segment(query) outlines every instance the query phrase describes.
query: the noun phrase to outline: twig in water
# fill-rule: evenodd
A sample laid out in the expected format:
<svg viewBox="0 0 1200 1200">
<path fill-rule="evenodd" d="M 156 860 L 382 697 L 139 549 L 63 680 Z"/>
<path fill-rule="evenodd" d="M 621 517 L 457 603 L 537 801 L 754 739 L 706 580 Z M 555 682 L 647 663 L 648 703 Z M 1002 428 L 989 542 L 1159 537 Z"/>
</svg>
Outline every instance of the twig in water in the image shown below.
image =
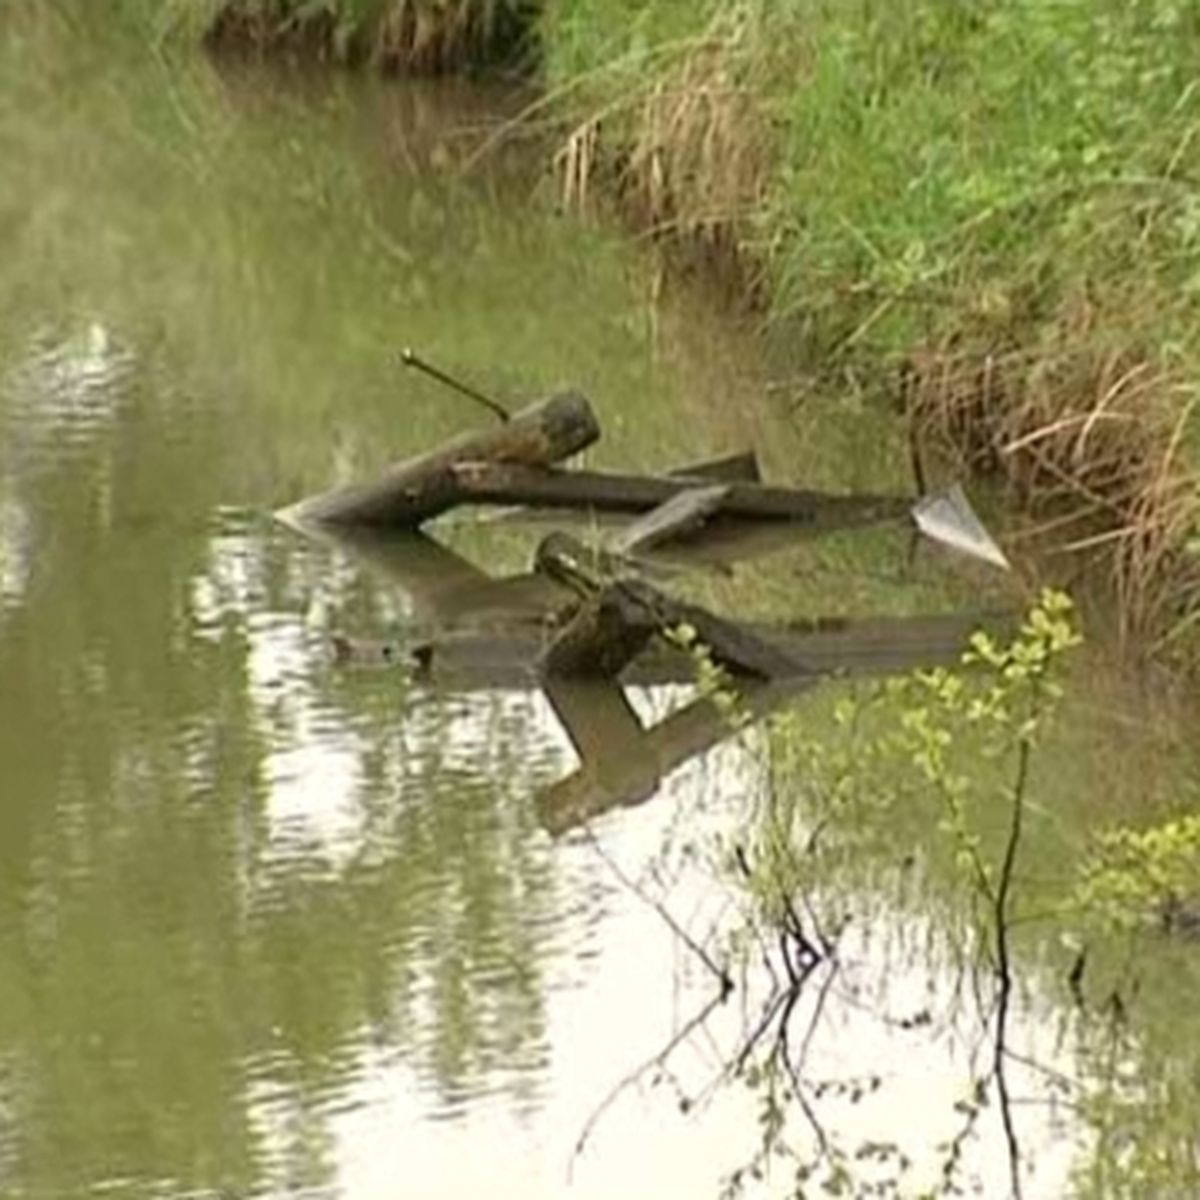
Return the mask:
<svg viewBox="0 0 1200 1200">
<path fill-rule="evenodd" d="M 794 1096 L 803 1114 L 816 1135 L 820 1154 L 824 1158 L 829 1155 L 829 1141 L 828 1136 L 806 1095 L 800 1077 L 800 1061 L 793 1059 L 790 1046 L 789 1030 L 791 1018 L 802 993 L 804 983 L 815 967 L 814 962 L 794 983 L 788 995 L 779 1021 L 775 1053 L 782 1059 L 792 1086 Z M 805 1044 L 810 1040 L 806 1034 Z"/>
<path fill-rule="evenodd" d="M 568 1173 L 569 1179 L 576 1160 L 582 1153 L 601 1117 L 626 1090 L 635 1085 L 651 1068 L 664 1067 L 671 1054 L 705 1023 L 713 1011 L 727 1000 L 734 990 L 734 982 L 728 971 L 719 966 L 705 950 L 682 928 L 661 903 L 648 896 L 641 887 L 626 874 L 602 846 L 591 829 L 585 826 L 585 835 L 592 848 L 603 860 L 624 887 L 655 911 L 681 942 L 689 948 L 718 981 L 719 991 L 674 1034 L 664 1047 L 622 1078 L 609 1092 L 591 1113 L 574 1147 Z"/>
<path fill-rule="evenodd" d="M 724 1001 L 734 991 L 734 983 L 728 971 L 717 964 L 702 946 L 697 943 L 679 924 L 661 903 L 646 895 L 639 885 L 629 878 L 611 856 L 604 849 L 590 828 L 585 828 L 585 836 L 592 847 L 626 889 L 654 910 L 671 930 L 696 956 L 720 983 L 720 1000 Z"/>
<path fill-rule="evenodd" d="M 401 353 L 401 362 L 407 367 L 416 369 L 448 387 L 484 406 L 500 418 L 504 422 L 508 422 L 512 416 L 501 404 L 468 385 L 450 376 L 436 367 L 420 358 L 411 348 L 405 348 Z"/>
<path fill-rule="evenodd" d="M 828 973 L 822 985 L 806 1032 L 799 1051 L 798 1065 L 803 1065 L 807 1057 L 822 1017 L 827 1000 L 838 972 L 839 966 L 837 960 L 833 959 Z"/>
<path fill-rule="evenodd" d="M 1012 795 L 1012 812 L 1008 838 L 994 898 L 997 1001 L 993 1063 L 993 1072 L 996 1080 L 999 1105 L 1008 1151 L 1012 1200 L 1021 1200 L 1020 1149 L 1016 1133 L 1006 1069 L 1007 1028 L 1013 982 L 1010 958 L 1008 909 L 1011 885 L 1021 834 L 1030 756 L 1030 741 L 1024 737 L 1019 744 L 1017 772 Z"/>
<path fill-rule="evenodd" d="M 570 1182 L 575 1160 L 582 1154 L 591 1135 L 602 1116 L 625 1091 L 635 1085 L 651 1068 L 664 1066 L 672 1053 L 691 1036 L 694 1031 L 705 1023 L 715 1008 L 725 1001 L 724 994 L 717 994 L 710 999 L 670 1040 L 662 1049 L 647 1059 L 621 1079 L 609 1092 L 593 1111 L 586 1122 L 573 1150 L 568 1172 L 568 1182 Z"/>
</svg>

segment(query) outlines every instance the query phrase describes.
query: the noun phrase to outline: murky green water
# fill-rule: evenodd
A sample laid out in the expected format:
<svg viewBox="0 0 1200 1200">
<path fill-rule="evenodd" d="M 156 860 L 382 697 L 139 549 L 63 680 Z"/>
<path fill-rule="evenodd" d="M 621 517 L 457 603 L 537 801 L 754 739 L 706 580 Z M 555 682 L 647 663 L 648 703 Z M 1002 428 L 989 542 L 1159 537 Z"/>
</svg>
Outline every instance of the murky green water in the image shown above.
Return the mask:
<svg viewBox="0 0 1200 1200">
<path fill-rule="evenodd" d="M 386 672 L 339 670 L 330 661 L 331 633 L 389 633 L 411 618 L 421 599 L 350 552 L 307 541 L 270 520 L 275 507 L 444 437 L 478 419 L 466 403 L 400 371 L 394 353 L 407 344 L 510 400 L 577 385 L 593 398 L 606 434 L 592 461 L 658 467 L 756 444 L 773 476 L 827 484 L 905 487 L 900 448 L 864 414 L 830 401 L 797 422 L 773 393 L 753 340 L 702 296 L 672 284 L 660 298 L 653 265 L 614 235 L 556 213 L 534 153 L 512 148 L 472 161 L 516 96 L 457 85 L 400 85 L 161 57 L 132 39 L 0 15 L 0 1195 L 15 1197 L 296 1197 L 708 1195 L 753 1143 L 755 1114 L 737 1088 L 684 1115 L 671 1082 L 634 1088 L 609 1109 L 572 1167 L 574 1145 L 611 1086 L 667 1040 L 712 987 L 657 915 L 612 872 L 609 855 L 700 930 L 722 918 L 728 893 L 677 846 L 723 824 L 769 784 L 763 740 L 753 735 L 689 762 L 645 805 L 556 843 L 539 826 L 535 798 L 573 768 L 572 748 L 546 696 L 522 690 L 431 691 Z M 1036 871 L 1061 870 L 1091 824 L 1193 794 L 1180 707 L 1134 689 L 1099 657 L 1055 754 L 1057 811 L 1039 834 Z M 943 608 L 978 600 L 982 581 L 934 559 L 905 574 L 905 539 L 885 534 L 769 561 L 704 585 L 719 599 L 776 614 Z M 813 1071 L 850 1076 L 886 1059 L 894 1082 L 869 1119 L 898 1139 L 926 1140 L 961 1087 L 970 1036 L 942 1028 L 933 1043 L 868 1019 L 847 999 Z M 908 910 L 876 911 L 846 944 L 848 994 L 898 1013 L 954 987 L 923 950 L 938 919 L 916 898 Z M 1143 1038 L 1159 1048 L 1194 1025 L 1195 955 L 1150 949 L 1155 998 Z M 528 561 L 528 532 L 458 523 L 441 536 L 485 570 L 514 570 Z M 1070 1114 L 1037 1112 L 1028 1131 L 1045 1163 L 1038 1195 L 1060 1195 L 1071 1148 L 1088 1140 Z M 1051 1061 L 1069 1054 L 1071 1019 L 1054 987 L 1037 982 L 1026 997 L 1024 1038 Z M 674 1067 L 675 1088 L 695 1096 L 719 1067 L 721 1036 L 747 1019 L 732 1011 Z M 670 690 L 632 695 L 643 718 L 674 703 Z M 987 1135 L 978 1153 L 987 1180 L 1001 1148 Z"/>
</svg>

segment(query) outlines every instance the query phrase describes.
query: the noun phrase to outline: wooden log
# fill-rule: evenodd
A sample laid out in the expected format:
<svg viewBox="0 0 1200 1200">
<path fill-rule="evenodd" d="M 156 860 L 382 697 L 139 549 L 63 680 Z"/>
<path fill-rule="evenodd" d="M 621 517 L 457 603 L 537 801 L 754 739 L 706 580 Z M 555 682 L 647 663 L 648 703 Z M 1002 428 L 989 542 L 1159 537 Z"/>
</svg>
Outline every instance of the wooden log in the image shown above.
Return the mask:
<svg viewBox="0 0 1200 1200">
<path fill-rule="evenodd" d="M 633 620 L 622 595 L 617 589 L 603 589 L 594 597 L 582 602 L 546 648 L 539 661 L 540 674 L 549 677 L 574 678 L 615 678 L 647 644 L 656 631 L 645 622 Z"/>
<path fill-rule="evenodd" d="M 544 537 L 536 548 L 534 558 L 534 571 L 572 591 L 583 600 L 592 599 L 609 581 L 628 571 L 628 563 L 604 548 L 584 543 L 574 536 L 561 531 L 556 531 Z"/>
<path fill-rule="evenodd" d="M 461 500 L 479 503 L 512 504 L 614 512 L 640 512 L 656 508 L 680 493 L 694 488 L 694 481 L 681 477 L 660 477 L 586 471 L 566 471 L 517 464 L 461 461 L 451 468 Z M 744 483 L 731 483 L 717 512 L 732 515 L 790 520 L 823 530 L 850 528 L 891 520 L 909 519 L 913 501 L 905 497 L 877 495 L 848 495 Z"/>
<path fill-rule="evenodd" d="M 594 443 L 600 435 L 599 425 L 587 398 L 576 392 L 565 392 L 526 407 L 500 427 L 463 434 L 435 450 L 393 465 L 376 481 L 354 484 L 302 500 L 281 513 L 281 518 L 295 524 L 328 523 L 414 528 L 464 499 L 455 467 L 468 462 L 529 469 L 560 461 Z"/>
<path fill-rule="evenodd" d="M 622 669 L 651 636 L 689 629 L 696 641 L 706 647 L 714 662 L 735 674 L 764 679 L 795 675 L 800 668 L 782 646 L 765 641 L 750 628 L 725 619 L 697 605 L 676 599 L 640 579 L 607 577 L 596 569 L 597 553 L 568 534 L 554 533 L 542 540 L 536 552 L 536 568 L 588 595 L 582 609 L 550 646 L 542 662 L 547 673 L 611 675 Z"/>
<path fill-rule="evenodd" d="M 635 806 L 655 797 L 664 777 L 734 733 L 728 715 L 705 696 L 674 712 L 633 740 L 623 736 L 614 746 L 593 745 L 593 750 L 577 770 L 538 795 L 536 805 L 541 824 L 552 837 L 560 836 L 615 808 Z M 739 694 L 739 711 L 743 720 L 757 721 L 818 682 L 814 679 L 751 684 Z"/>
<path fill-rule="evenodd" d="M 715 483 L 720 482 L 744 482 L 755 483 L 761 481 L 761 472 L 756 454 L 751 450 L 705 460 L 671 469 L 666 474 L 674 478 Z M 525 522 L 538 519 L 545 514 L 534 508 L 514 507 L 493 515 L 490 519 L 498 523 Z"/>
<path fill-rule="evenodd" d="M 705 480 L 713 482 L 760 482 L 762 477 L 757 455 L 754 451 L 746 451 L 722 456 L 673 469 L 667 473 L 671 476 Z"/>
<path fill-rule="evenodd" d="M 983 627 L 1002 639 L 1014 633 L 1019 622 L 1012 614 L 976 614 L 927 617 L 819 620 L 794 628 L 752 623 L 747 627 L 764 641 L 780 648 L 795 667 L 784 678 L 799 681 L 838 677 L 869 677 L 960 662 L 972 633 Z M 537 665 L 548 643 L 545 629 L 524 620 L 507 625 L 488 621 L 485 627 L 426 628 L 392 639 L 332 635 L 331 652 L 336 665 L 359 669 L 408 670 L 421 682 L 448 690 L 532 690 L 547 684 Z M 650 645 L 618 674 L 622 685 L 638 687 L 695 682 L 695 659 L 670 644 Z M 747 682 L 739 682 L 739 692 L 746 691 Z"/>
<path fill-rule="evenodd" d="M 764 642 L 781 647 L 793 661 L 815 675 L 847 677 L 875 676 L 937 666 L 960 665 L 974 633 L 982 629 L 1004 641 L 1016 635 L 1020 623 L 1011 612 L 978 611 L 971 613 L 903 617 L 863 618 L 828 617 L 776 626 L 756 625 L 750 626 Z"/>
<path fill-rule="evenodd" d="M 612 541 L 613 549 L 623 554 L 645 552 L 665 542 L 685 535 L 702 526 L 708 517 L 719 509 L 728 497 L 730 489 L 729 484 L 715 484 L 682 491 L 627 526 Z"/>
<path fill-rule="evenodd" d="M 613 680 L 584 680 L 546 679 L 543 685 L 543 691 L 582 764 L 624 758 L 637 752 L 645 732 L 621 685 Z"/>
<path fill-rule="evenodd" d="M 541 619 L 573 601 L 573 594 L 535 571 L 499 578 L 492 577 L 438 541 L 418 531 L 396 530 L 363 525 L 309 523 L 292 523 L 298 531 L 328 547 L 349 553 L 386 583 L 402 590 L 408 596 L 418 621 L 446 628 L 467 625 L 502 629 L 515 623 Z"/>
</svg>

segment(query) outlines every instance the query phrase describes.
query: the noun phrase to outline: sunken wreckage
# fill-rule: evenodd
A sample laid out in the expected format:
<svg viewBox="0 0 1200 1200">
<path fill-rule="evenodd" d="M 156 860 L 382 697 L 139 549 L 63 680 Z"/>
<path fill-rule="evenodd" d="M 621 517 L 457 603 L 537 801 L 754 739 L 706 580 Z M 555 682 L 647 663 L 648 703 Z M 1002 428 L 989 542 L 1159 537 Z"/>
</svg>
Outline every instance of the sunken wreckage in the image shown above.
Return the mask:
<svg viewBox="0 0 1200 1200">
<path fill-rule="evenodd" d="M 756 536 L 769 531 L 805 536 L 886 523 L 906 522 L 926 536 L 1003 569 L 1008 563 L 957 487 L 936 496 L 842 495 L 765 484 L 755 454 L 741 453 L 651 476 L 565 468 L 563 462 L 600 439 L 600 425 L 587 398 L 576 392 L 559 393 L 512 414 L 405 353 L 405 361 L 472 395 L 502 418 L 496 427 L 462 434 L 433 451 L 396 463 L 377 478 L 306 498 L 276 515 L 303 534 L 345 547 L 406 592 L 424 623 L 416 635 L 396 642 L 333 638 L 337 662 L 404 666 L 416 682 L 446 690 L 505 687 L 543 690 L 580 758 L 579 768 L 538 797 L 543 827 L 556 836 L 609 809 L 648 800 L 666 775 L 732 732 L 728 714 L 705 692 L 649 729 L 642 726 L 625 695 L 624 685 L 695 681 L 697 647 L 735 686 L 743 724 L 832 676 L 886 673 L 956 661 L 980 623 L 1009 623 L 1005 614 L 804 621 L 772 626 L 732 619 L 675 597 L 652 580 L 663 549 L 700 551 L 723 541 L 741 556 L 756 553 Z M 541 539 L 529 571 L 496 580 L 421 531 L 424 524 L 454 507 L 477 504 L 627 515 L 603 546 L 590 544 L 557 529 Z"/>
</svg>

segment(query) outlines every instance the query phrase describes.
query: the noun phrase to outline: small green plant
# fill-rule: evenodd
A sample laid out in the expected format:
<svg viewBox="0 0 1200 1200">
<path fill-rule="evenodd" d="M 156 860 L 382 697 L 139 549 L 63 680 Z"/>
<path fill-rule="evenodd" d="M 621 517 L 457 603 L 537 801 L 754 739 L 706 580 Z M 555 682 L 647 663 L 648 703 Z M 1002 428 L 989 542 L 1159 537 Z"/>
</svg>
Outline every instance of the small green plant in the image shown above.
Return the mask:
<svg viewBox="0 0 1200 1200">
<path fill-rule="evenodd" d="M 751 716 L 729 671 L 714 660 L 711 649 L 699 639 L 696 629 L 686 622 L 665 628 L 663 635 L 666 640 L 690 656 L 696 675 L 696 683 L 701 696 L 709 700 L 733 729 L 740 729 L 750 722 Z"/>
<path fill-rule="evenodd" d="M 836 930 L 813 917 L 814 901 L 798 901 L 819 881 L 842 872 L 848 859 L 844 847 L 860 838 L 882 806 L 922 800 L 956 866 L 966 943 L 987 946 L 992 1001 L 982 1017 L 992 1048 L 988 1070 L 967 1081 L 970 1099 L 959 1108 L 964 1130 L 943 1145 L 939 1195 L 951 1195 L 959 1185 L 963 1146 L 994 1097 L 1009 1150 L 1011 1194 L 1022 1195 L 1022 1155 L 1007 1078 L 1008 1030 L 1017 972 L 1012 943 L 1014 885 L 1031 788 L 1032 754 L 1061 696 L 1063 658 L 1080 640 L 1070 599 L 1062 592 L 1044 591 L 1010 642 L 981 632 L 973 637 L 959 669 L 926 670 L 837 703 L 832 728 L 818 737 L 797 738 L 793 717 L 775 725 L 783 768 L 762 813 L 750 853 L 740 859 L 756 920 L 791 942 L 784 954 L 790 986 L 798 992 L 818 962 L 836 956 Z M 768 1061 L 746 1077 L 764 1092 L 763 1109 L 777 1118 L 765 1123 L 756 1165 L 779 1155 L 786 1144 L 780 1121 L 780 1092 L 786 1090 L 820 1132 L 788 1042 L 786 1023 L 795 997 L 783 1005 L 778 1036 L 769 1044 Z M 796 1197 L 819 1185 L 835 1195 L 897 1194 L 869 1190 L 880 1183 L 856 1181 L 852 1165 L 865 1161 L 863 1150 L 848 1150 L 821 1130 L 815 1156 L 801 1156 Z M 910 1159 L 897 1149 L 888 1187 L 897 1187 Z M 986 832 L 999 806 L 1006 819 L 999 838 Z"/>
<path fill-rule="evenodd" d="M 1200 930 L 1200 816 L 1191 813 L 1142 830 L 1117 828 L 1100 835 L 1093 853 L 1084 867 L 1077 900 L 1082 909 L 1120 928 L 1133 928 L 1153 918 L 1167 926 Z"/>
</svg>

